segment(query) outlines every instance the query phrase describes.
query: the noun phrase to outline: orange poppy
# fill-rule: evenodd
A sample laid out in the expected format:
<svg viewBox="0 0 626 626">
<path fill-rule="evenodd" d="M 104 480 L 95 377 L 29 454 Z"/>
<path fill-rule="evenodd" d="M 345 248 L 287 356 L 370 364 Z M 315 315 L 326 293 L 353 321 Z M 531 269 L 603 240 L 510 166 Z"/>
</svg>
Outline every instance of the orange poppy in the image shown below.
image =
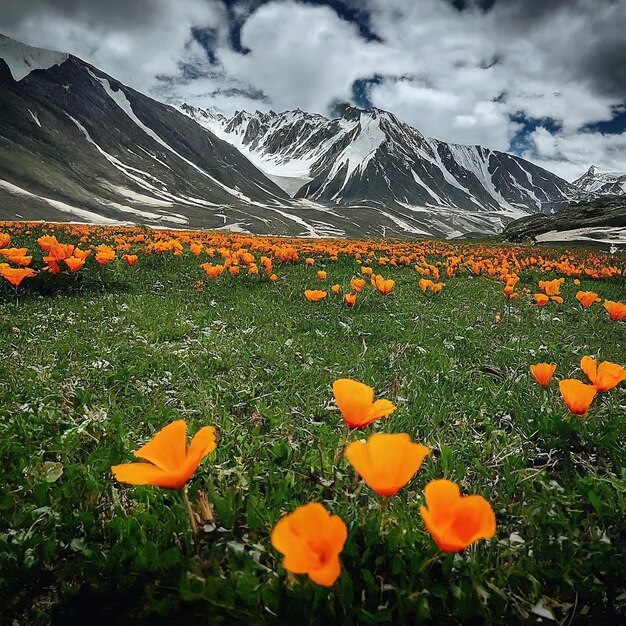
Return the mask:
<svg viewBox="0 0 626 626">
<path fill-rule="evenodd" d="M 371 276 L 373 272 L 373 269 L 370 267 L 362 267 L 361 271 L 362 275 L 367 276 Z"/>
<path fill-rule="evenodd" d="M 585 384 L 578 380 L 570 379 L 566 379 L 559 382 L 559 389 L 565 403 L 571 412 L 577 415 L 582 415 L 586 414 L 590 407 L 596 394 L 597 390 L 594 386 Z"/>
<path fill-rule="evenodd" d="M 587 376 L 597 391 L 602 392 L 608 391 L 616 386 L 621 382 L 626 379 L 626 370 L 618 364 L 606 361 L 597 365 L 595 360 L 589 356 L 585 356 L 581 359 L 580 366 L 583 371 Z"/>
<path fill-rule="evenodd" d="M 4 249 L 5 248 L 9 245 L 11 240 L 11 236 L 9 234 L 5 233 L 0 233 L 0 249 Z"/>
<path fill-rule="evenodd" d="M 586 292 L 584 291 L 578 291 L 575 296 L 576 298 L 584 308 L 588 308 L 594 303 L 602 301 L 595 292 L 591 291 Z"/>
<path fill-rule="evenodd" d="M 386 417 L 397 408 L 390 401 L 382 399 L 374 402 L 374 390 L 363 383 L 348 379 L 338 379 L 333 384 L 333 391 L 336 402 L 346 424 L 352 428 L 363 428 L 379 418 Z"/>
<path fill-rule="evenodd" d="M 240 267 L 237 265 L 231 265 L 228 270 L 230 275 L 233 276 L 237 276 L 240 272 Z"/>
<path fill-rule="evenodd" d="M 349 293 L 351 294 L 346 294 L 344 298 L 344 302 L 348 308 L 352 308 L 355 306 L 357 299 L 357 294 L 355 294 Z"/>
<path fill-rule="evenodd" d="M 314 259 L 309 257 L 310 258 L 306 258 L 305 261 L 306 265 L 310 265 L 310 266 L 314 264 L 315 263 Z"/>
<path fill-rule="evenodd" d="M 269 279 L 271 282 L 276 282 L 278 280 L 278 276 L 274 273 L 275 274 L 271 274 L 271 277 L 270 275 Z"/>
<path fill-rule="evenodd" d="M 204 457 L 216 448 L 215 435 L 215 429 L 210 426 L 203 427 L 196 433 L 187 450 L 186 443 L 186 434 L 187 426 L 184 420 L 178 420 L 166 426 L 153 437 L 151 441 L 133 453 L 135 457 L 149 461 L 149 463 L 132 463 L 113 466 L 111 469 L 115 477 L 119 482 L 137 485 L 152 485 L 172 489 L 181 489 L 190 479 Z"/>
<path fill-rule="evenodd" d="M 354 292 L 359 293 L 362 291 L 366 284 L 366 280 L 358 278 L 354 278 L 352 279 L 351 280 L 351 288 Z"/>
<path fill-rule="evenodd" d="M 325 280 L 327 277 L 327 272 L 322 270 L 317 271 L 317 275 L 318 279 L 323 280 Z"/>
<path fill-rule="evenodd" d="M 539 281 L 538 285 L 540 289 L 544 291 L 546 295 L 551 296 L 558 296 L 560 292 L 560 288 L 566 279 L 560 278 L 549 281 Z"/>
<path fill-rule="evenodd" d="M 96 253 L 95 258 L 98 264 L 102 265 L 107 264 L 115 260 L 116 256 L 115 251 L 109 247 L 101 243 L 96 249 Z"/>
<path fill-rule="evenodd" d="M 433 280 L 421 278 L 419 282 L 419 286 L 423 293 L 424 292 L 425 292 L 433 286 L 434 285 Z"/>
<path fill-rule="evenodd" d="M 369 487 L 381 497 L 388 497 L 394 495 L 412 479 L 421 466 L 424 459 L 429 453 L 429 449 L 421 444 L 412 443 L 409 434 L 374 434 L 370 436 L 367 442 L 359 441 L 349 444 L 345 452 L 345 456 Z"/>
<path fill-rule="evenodd" d="M 556 364 L 538 363 L 540 364 L 530 365 L 530 371 L 532 375 L 539 384 L 545 389 L 548 387 L 556 369 Z"/>
<path fill-rule="evenodd" d="M 387 295 L 391 293 L 395 285 L 395 281 L 390 279 L 386 279 L 381 275 L 379 274 L 375 276 L 374 285 L 380 294 Z"/>
<path fill-rule="evenodd" d="M 320 290 L 305 290 L 304 293 L 305 297 L 308 301 L 315 302 L 319 301 L 323 299 L 327 296 L 327 292 Z"/>
<path fill-rule="evenodd" d="M 453 482 L 443 479 L 432 481 L 425 486 L 424 493 L 426 506 L 420 506 L 420 512 L 427 529 L 433 537 L 438 547 L 445 552 L 457 552 L 462 550 L 479 539 L 490 539 L 495 535 L 496 523 L 494 512 L 489 503 L 480 495 L 461 496 L 459 487 Z"/>
<path fill-rule="evenodd" d="M 123 260 L 129 265 L 127 266 L 133 266 L 137 263 L 138 257 L 137 255 L 126 254 L 123 256 Z"/>
<path fill-rule="evenodd" d="M 65 263 L 69 269 L 71 273 L 75 273 L 83 267 L 85 263 L 85 260 L 72 256 L 64 260 Z"/>
<path fill-rule="evenodd" d="M 37 272 L 30 268 L 12 268 L 5 264 L 0 267 L 0 275 L 15 287 L 19 287 L 24 279 L 35 276 Z"/>
<path fill-rule="evenodd" d="M 626 318 L 626 304 L 621 303 L 607 300 L 606 299 L 603 305 L 609 314 L 611 320 L 615 321 L 619 321 Z"/>
<path fill-rule="evenodd" d="M 336 295 L 338 295 L 340 293 L 341 287 L 339 284 L 335 284 L 331 286 L 331 291 Z"/>
<path fill-rule="evenodd" d="M 199 243 L 190 242 L 190 250 L 192 254 L 196 256 L 200 255 L 203 249 L 203 245 Z"/>
<path fill-rule="evenodd" d="M 538 293 L 533 295 L 535 302 L 535 304 L 540 307 L 544 306 L 549 303 L 550 298 L 544 294 Z"/>
<path fill-rule="evenodd" d="M 213 265 L 210 263 L 205 263 L 200 266 L 205 272 L 209 278 L 215 278 L 223 273 L 224 269 L 225 269 L 223 265 Z"/>
<path fill-rule="evenodd" d="M 91 250 L 87 250 L 83 251 L 78 248 L 74 248 L 72 255 L 76 258 L 81 259 L 86 259 L 90 256 L 92 252 Z"/>
<path fill-rule="evenodd" d="M 298 508 L 278 521 L 271 534 L 271 542 L 275 549 L 284 555 L 283 566 L 287 571 L 296 574 L 307 574 L 312 581 L 322 586 L 331 587 L 342 572 L 339 557 L 347 539 L 347 526 L 339 516 L 331 515 L 320 503 L 310 503 Z"/>
</svg>

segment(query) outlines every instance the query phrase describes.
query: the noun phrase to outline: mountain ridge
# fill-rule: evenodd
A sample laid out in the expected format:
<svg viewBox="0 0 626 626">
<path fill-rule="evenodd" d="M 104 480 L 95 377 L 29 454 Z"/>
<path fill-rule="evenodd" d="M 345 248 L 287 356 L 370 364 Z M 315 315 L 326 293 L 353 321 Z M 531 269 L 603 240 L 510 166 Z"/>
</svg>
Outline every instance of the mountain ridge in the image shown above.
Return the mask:
<svg viewBox="0 0 626 626">
<path fill-rule="evenodd" d="M 75 56 L 33 48 L 0 35 L 0 219 L 34 219 L 91 221 L 101 223 L 127 222 L 195 228 L 229 229 L 240 232 L 295 236 L 343 236 L 456 237 L 468 232 L 498 233 L 516 216 L 544 210 L 543 198 L 557 206 L 577 192 L 564 180 L 519 158 L 477 147 L 448 144 L 427 138 L 389 112 L 378 109 L 365 111 L 347 105 L 336 120 L 298 110 L 282 113 L 238 113 L 229 119 L 218 112 L 165 105 L 135 90 Z"/>
</svg>

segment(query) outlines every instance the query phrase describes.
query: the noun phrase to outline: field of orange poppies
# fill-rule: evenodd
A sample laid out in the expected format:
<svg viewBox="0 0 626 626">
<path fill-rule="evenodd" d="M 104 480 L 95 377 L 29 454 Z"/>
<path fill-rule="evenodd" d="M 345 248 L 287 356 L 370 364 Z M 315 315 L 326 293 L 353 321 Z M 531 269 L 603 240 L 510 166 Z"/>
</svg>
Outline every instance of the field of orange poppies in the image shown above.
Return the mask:
<svg viewBox="0 0 626 626">
<path fill-rule="evenodd" d="M 626 513 L 626 254 L 480 243 L 276 239 L 233 234 L 27 223 L 0 223 L 0 455 L 3 471 L 0 510 L 0 623 L 16 624 L 483 624 L 610 624 L 626 620 L 624 521 Z"/>
</svg>

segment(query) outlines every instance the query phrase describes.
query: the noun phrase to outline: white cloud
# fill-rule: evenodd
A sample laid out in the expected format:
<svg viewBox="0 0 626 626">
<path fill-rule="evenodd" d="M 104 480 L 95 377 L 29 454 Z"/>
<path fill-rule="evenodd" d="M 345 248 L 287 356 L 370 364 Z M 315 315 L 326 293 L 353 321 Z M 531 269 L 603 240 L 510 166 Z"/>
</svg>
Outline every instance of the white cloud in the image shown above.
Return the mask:
<svg viewBox="0 0 626 626">
<path fill-rule="evenodd" d="M 597 132 L 575 132 L 560 131 L 552 133 L 544 128 L 538 128 L 528 136 L 529 146 L 522 156 L 555 173 L 568 180 L 574 180 L 586 172 L 591 165 L 596 165 L 601 171 L 612 171 L 626 173 L 626 132 L 619 134 L 605 134 Z"/>
<path fill-rule="evenodd" d="M 99 2 L 97 7 L 87 2 L 62 10 L 54 10 L 54 1 L 49 6 L 36 3 L 27 18 L 1 28 L 0 31 L 27 44 L 71 53 L 91 63 L 123 82 L 140 90 L 149 91 L 155 87 L 157 74 L 177 74 L 179 63 L 198 53 L 198 47 L 192 46 L 191 27 L 224 27 L 225 16 L 222 4 L 199 0 L 186 0 L 182 3 L 168 0 L 135 0 L 131 2 L 114 2 Z M 109 8 L 110 15 L 95 15 Z"/>
<path fill-rule="evenodd" d="M 450 142 L 477 144 L 506 151 L 520 127 L 510 116 L 557 120 L 561 130 L 553 133 L 539 126 L 528 138 L 524 156 L 571 179 L 592 165 L 626 171 L 626 152 L 623 136 L 584 132 L 583 126 L 611 119 L 612 110 L 626 99 L 625 65 L 620 50 L 626 48 L 622 25 L 626 22 L 626 2 L 603 0 L 499 0 L 488 13 L 474 7 L 459 13 L 448 0 L 343 0 L 369 15 L 369 27 L 382 41 L 366 41 L 356 25 L 340 18 L 333 8 L 300 3 L 295 0 L 243 1 L 229 5 L 242 26 L 241 41 L 248 54 L 233 51 L 228 34 L 227 11 L 223 0 L 107 0 L 22 0 L 0 10 L 1 31 L 29 43 L 75 53 L 131 86 L 168 100 L 183 100 L 232 113 L 236 109 L 284 110 L 296 107 L 325 114 L 337 100 L 351 100 L 354 81 L 380 75 L 382 80 L 369 84 L 368 95 L 375 106 L 389 110 L 424 133 Z M 204 49 L 191 38 L 191 27 L 214 28 L 216 64 L 211 64 Z M 186 62 L 197 70 L 192 78 L 180 71 L 179 62 Z M 157 82 L 156 75 L 168 75 L 173 80 Z"/>
</svg>

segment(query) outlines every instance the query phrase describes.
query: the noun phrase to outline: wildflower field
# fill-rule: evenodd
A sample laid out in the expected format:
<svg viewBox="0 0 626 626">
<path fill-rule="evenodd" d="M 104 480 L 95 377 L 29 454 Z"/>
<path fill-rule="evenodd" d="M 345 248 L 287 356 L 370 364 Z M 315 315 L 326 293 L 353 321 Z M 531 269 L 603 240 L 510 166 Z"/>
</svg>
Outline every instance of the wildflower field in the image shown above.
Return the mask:
<svg viewBox="0 0 626 626">
<path fill-rule="evenodd" d="M 626 621 L 626 453 L 626 254 L 477 243 L 270 239 L 235 234 L 0 222 L 0 624 L 333 624 L 615 624 Z"/>
</svg>

